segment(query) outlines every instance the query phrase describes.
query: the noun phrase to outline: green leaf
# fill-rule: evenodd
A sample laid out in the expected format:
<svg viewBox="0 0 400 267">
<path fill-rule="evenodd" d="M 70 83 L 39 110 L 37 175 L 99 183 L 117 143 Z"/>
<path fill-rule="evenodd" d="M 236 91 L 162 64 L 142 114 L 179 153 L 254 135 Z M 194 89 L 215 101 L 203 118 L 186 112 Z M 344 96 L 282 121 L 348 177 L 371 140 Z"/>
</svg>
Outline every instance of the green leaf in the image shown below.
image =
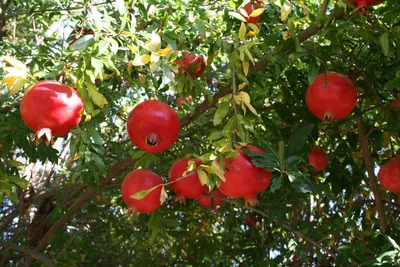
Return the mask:
<svg viewBox="0 0 400 267">
<path fill-rule="evenodd" d="M 234 11 L 230 12 L 229 11 L 229 15 L 243 22 L 247 22 L 245 18 L 240 14 L 236 12 L 232 12 Z"/>
<path fill-rule="evenodd" d="M 21 162 L 16 160 L 10 160 L 6 162 L 7 165 L 13 167 L 19 167 L 24 166 L 26 165 Z"/>
<path fill-rule="evenodd" d="M 85 84 L 87 87 L 88 93 L 89 95 L 92 99 L 94 103 L 95 104 L 101 108 L 102 108 L 109 103 L 107 101 L 106 99 L 98 90 L 96 86 L 90 83 L 86 82 Z"/>
<path fill-rule="evenodd" d="M 104 163 L 102 158 L 98 155 L 94 153 L 91 154 L 93 160 L 94 160 L 98 168 L 103 175 L 105 175 L 107 173 L 107 169 Z"/>
<path fill-rule="evenodd" d="M 221 139 L 223 137 L 223 133 L 221 132 L 214 132 L 207 138 L 209 141 L 213 141 Z"/>
<path fill-rule="evenodd" d="M 215 126 L 219 125 L 226 116 L 228 114 L 229 110 L 229 103 L 227 102 L 222 102 L 220 106 L 218 108 L 214 116 L 214 118 L 213 122 L 214 126 Z"/>
<path fill-rule="evenodd" d="M 208 176 L 205 171 L 201 170 L 199 170 L 197 171 L 198 175 L 201 185 L 207 185 L 209 181 Z"/>
<path fill-rule="evenodd" d="M 386 31 L 379 39 L 379 41 L 382 51 L 384 55 L 384 56 L 388 56 L 389 52 L 389 41 L 388 34 Z"/>
<path fill-rule="evenodd" d="M 319 73 L 319 68 L 314 58 L 311 58 L 309 62 L 308 69 L 308 83 L 311 84 L 315 79 Z"/>
<path fill-rule="evenodd" d="M 282 178 L 280 177 L 276 177 L 272 179 L 272 183 L 271 184 L 270 189 L 272 193 L 280 189 L 281 188 Z"/>
<path fill-rule="evenodd" d="M 239 37 L 242 42 L 245 41 L 246 29 L 247 28 L 245 23 L 243 22 L 242 21 L 239 31 Z"/>
<path fill-rule="evenodd" d="M 94 127 L 88 125 L 87 128 L 88 132 L 93 139 L 95 143 L 96 144 L 100 146 L 102 146 L 102 139 L 100 135 L 96 130 Z"/>
<path fill-rule="evenodd" d="M 157 236 L 159 230 L 160 220 L 159 212 L 157 211 L 156 211 L 151 214 L 149 221 L 147 225 L 149 230 L 150 233 L 151 231 L 151 237 L 150 235 L 149 243 L 152 243 L 155 239 Z"/>
<path fill-rule="evenodd" d="M 288 147 L 288 154 L 289 156 L 294 155 L 299 153 L 306 143 L 314 128 L 314 124 L 308 124 L 297 130 L 290 141 Z"/>
<path fill-rule="evenodd" d="M 25 190 L 25 188 L 26 190 L 29 184 L 29 181 L 25 179 L 21 178 L 17 176 L 8 176 L 7 178 L 9 182 L 13 183 Z"/>
<path fill-rule="evenodd" d="M 95 41 L 94 36 L 95 35 L 88 34 L 90 35 L 85 35 L 80 38 L 69 47 L 74 50 L 79 50 L 87 48 L 93 45 Z"/>
<path fill-rule="evenodd" d="M 137 192 L 129 197 L 131 197 L 131 198 L 139 200 L 144 198 L 150 193 L 159 187 L 161 185 L 157 185 L 157 186 Z"/>
</svg>

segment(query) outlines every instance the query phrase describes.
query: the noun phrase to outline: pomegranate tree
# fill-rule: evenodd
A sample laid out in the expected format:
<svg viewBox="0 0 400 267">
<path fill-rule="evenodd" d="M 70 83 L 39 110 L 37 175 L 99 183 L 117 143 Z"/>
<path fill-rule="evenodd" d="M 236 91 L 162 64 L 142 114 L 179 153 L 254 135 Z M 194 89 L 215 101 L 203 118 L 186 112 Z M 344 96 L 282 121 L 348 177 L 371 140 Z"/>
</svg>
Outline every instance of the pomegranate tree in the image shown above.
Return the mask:
<svg viewBox="0 0 400 267">
<path fill-rule="evenodd" d="M 356 104 L 358 95 L 355 86 L 350 79 L 340 73 L 332 72 L 326 72 L 328 73 L 318 75 L 317 77 L 309 87 L 306 94 L 306 103 L 309 110 L 318 118 L 325 121 L 330 122 L 344 118 L 352 111 Z"/>
<path fill-rule="evenodd" d="M 82 100 L 76 91 L 70 87 L 59 82 L 46 80 L 35 83 L 32 87 L 30 87 L 23 97 L 20 104 L 20 110 L 22 119 L 29 128 L 36 133 L 34 137 L 38 142 L 43 139 L 48 146 L 53 136 L 63 136 L 69 133 L 71 128 L 79 124 L 84 107 Z"/>
<path fill-rule="evenodd" d="M 161 152 L 168 148 L 177 140 L 180 129 L 180 124 L 179 119 L 175 111 L 167 104 L 159 100 L 147 100 L 137 105 L 131 112 L 128 118 L 127 125 L 127 129 L 131 140 L 136 146 L 142 150 L 153 153 L 157 152 Z"/>
<path fill-rule="evenodd" d="M 146 213 L 150 213 L 158 209 L 161 205 L 160 198 L 162 187 L 163 182 L 160 176 L 149 170 L 145 169 L 138 169 L 128 173 L 124 179 L 121 187 L 122 195 L 124 201 L 131 211 L 135 212 Z M 161 185 L 155 189 L 147 194 L 143 199 L 137 199 L 131 197 L 135 194 L 142 191 L 150 189 L 159 185 Z"/>
<path fill-rule="evenodd" d="M 254 3 L 250 2 L 246 4 L 243 8 L 246 13 L 246 14 L 239 13 L 246 19 L 247 23 L 258 24 L 261 22 L 261 15 L 260 15 L 256 17 L 251 17 L 250 14 L 255 10 L 261 7 L 262 6 L 262 2 L 256 0 Z"/>
<path fill-rule="evenodd" d="M 193 54 L 186 52 L 182 52 L 183 57 L 182 59 L 178 59 L 174 61 L 174 65 L 178 66 L 178 71 L 181 72 L 185 71 L 187 73 L 192 76 L 198 77 L 199 76 L 204 72 L 206 64 L 205 60 L 203 56 L 197 56 Z"/>
<path fill-rule="evenodd" d="M 220 190 L 216 189 L 208 194 L 208 195 L 204 195 L 204 194 L 197 197 L 197 200 L 201 206 L 207 207 L 211 207 L 212 202 L 213 202 L 213 206 L 212 209 L 215 210 L 217 206 L 221 205 L 224 201 L 224 200 L 217 198 L 213 198 L 209 196 L 209 195 L 216 196 L 225 197 L 225 196 Z"/>
<path fill-rule="evenodd" d="M 309 165 L 313 167 L 317 172 L 321 171 L 325 169 L 328 163 L 328 157 L 324 150 L 322 148 L 318 147 L 313 147 L 308 155 L 309 161 Z"/>
<path fill-rule="evenodd" d="M 169 171 L 168 177 L 171 184 L 170 184 L 172 189 L 175 193 L 180 199 L 191 198 L 196 198 L 203 194 L 207 189 L 207 187 L 202 185 L 201 184 L 196 170 L 187 172 L 188 164 L 189 161 L 194 161 L 197 168 L 203 163 L 199 160 L 196 160 L 188 158 L 184 158 L 179 160 L 173 164 Z"/>
<path fill-rule="evenodd" d="M 381 166 L 378 175 L 382 187 L 389 191 L 399 194 L 399 199 L 400 197 L 400 155 L 389 160 L 385 165 Z"/>
<path fill-rule="evenodd" d="M 227 196 L 235 198 L 245 198 L 246 202 L 252 205 L 253 204 L 257 203 L 257 194 L 265 190 L 269 185 L 271 181 L 272 173 L 267 170 L 267 169 L 254 166 L 251 160 L 252 158 L 244 153 L 241 149 L 234 150 L 239 153 L 239 156 L 232 158 L 227 158 L 225 161 L 225 182 L 221 181 L 219 189 L 221 192 Z M 247 145 L 245 148 L 254 152 L 263 153 L 261 149 L 251 145 Z"/>
</svg>

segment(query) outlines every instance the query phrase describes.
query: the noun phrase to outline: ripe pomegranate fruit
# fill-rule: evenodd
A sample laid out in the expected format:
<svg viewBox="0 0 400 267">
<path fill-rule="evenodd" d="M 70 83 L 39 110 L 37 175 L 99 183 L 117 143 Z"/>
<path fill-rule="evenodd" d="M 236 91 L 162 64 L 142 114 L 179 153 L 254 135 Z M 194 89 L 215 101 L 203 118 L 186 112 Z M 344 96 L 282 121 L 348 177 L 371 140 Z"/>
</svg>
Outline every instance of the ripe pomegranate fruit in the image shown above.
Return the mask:
<svg viewBox="0 0 400 267">
<path fill-rule="evenodd" d="M 245 218 L 245 223 L 249 228 L 251 227 L 255 227 L 257 222 L 256 218 L 252 216 L 248 215 Z"/>
<path fill-rule="evenodd" d="M 200 195 L 197 199 L 197 200 L 201 206 L 207 207 L 211 207 L 212 201 L 213 199 L 213 205 L 212 210 L 216 210 L 216 207 L 220 205 L 224 202 L 224 200 L 217 198 L 213 198 L 207 195 Z M 217 189 L 208 194 L 210 194 L 211 195 L 225 197 L 225 195 L 219 190 Z"/>
<path fill-rule="evenodd" d="M 380 3 L 384 1 L 385 0 L 349 0 L 349 1 L 357 4 L 357 8 L 353 11 L 351 12 L 353 13 L 358 10 L 365 7 L 372 5 L 375 5 Z"/>
<path fill-rule="evenodd" d="M 174 61 L 174 66 L 175 64 L 178 68 L 179 72 L 187 71 L 185 72 L 189 74 L 189 75 L 197 77 L 201 75 L 204 72 L 206 64 L 204 57 L 202 55 L 197 57 L 193 54 L 187 52 L 183 52 L 183 59 L 179 59 Z"/>
<path fill-rule="evenodd" d="M 162 186 L 157 187 L 157 188 L 149 193 L 142 199 L 137 199 L 131 198 L 132 195 L 141 191 L 149 189 L 159 185 L 163 184 L 162 178 L 150 170 L 144 169 L 137 169 L 127 174 L 123 181 L 121 188 L 123 200 L 132 212 L 148 213 L 152 212 L 158 209 L 161 205 L 160 198 Z"/>
<path fill-rule="evenodd" d="M 356 104 L 358 95 L 355 86 L 350 79 L 340 73 L 332 72 L 318 75 L 317 77 L 309 87 L 306 94 L 306 103 L 309 110 L 318 118 L 325 121 L 330 122 L 344 118 L 352 111 Z"/>
<path fill-rule="evenodd" d="M 387 190 L 398 194 L 399 197 L 398 200 L 400 203 L 400 155 L 395 157 L 388 161 L 385 165 L 381 166 L 380 171 L 379 169 L 378 177 L 383 188 Z"/>
<path fill-rule="evenodd" d="M 176 104 L 179 110 L 183 110 L 185 108 L 182 105 L 182 103 L 186 103 L 186 104 L 190 105 L 192 104 L 191 97 L 186 97 L 185 99 L 181 97 L 179 97 L 176 102 Z"/>
<path fill-rule="evenodd" d="M 147 100 L 137 105 L 131 112 L 128 118 L 127 125 L 127 129 L 131 140 L 136 146 L 142 150 L 153 153 L 157 152 L 161 152 L 168 148 L 177 140 L 180 129 L 180 123 L 176 112 L 167 104 L 159 100 Z"/>
<path fill-rule="evenodd" d="M 391 102 L 390 108 L 396 111 L 399 111 L 400 109 L 400 98 L 395 99 L 392 103 Z M 400 120 L 400 114 L 399 112 L 398 117 Z"/>
<path fill-rule="evenodd" d="M 183 175 L 186 170 L 187 170 L 188 164 L 190 160 L 194 161 L 197 167 L 203 163 L 199 160 L 196 160 L 188 158 L 183 158 L 174 163 L 170 169 L 168 175 L 169 181 L 174 183 L 170 184 L 172 189 L 175 193 L 180 199 L 191 198 L 196 198 L 203 194 L 206 191 L 207 187 L 201 185 L 198 175 L 196 171 L 187 172 L 186 175 Z M 186 178 L 180 178 L 184 176 Z"/>
<path fill-rule="evenodd" d="M 321 171 L 325 169 L 328 163 L 328 157 L 324 150 L 322 148 L 318 147 L 313 147 L 308 155 L 309 161 L 309 165 L 313 167 L 317 172 Z"/>
<path fill-rule="evenodd" d="M 33 138 L 40 142 L 43 138 L 48 146 L 53 136 L 62 136 L 68 134 L 71 128 L 79 124 L 82 114 L 84 108 L 82 100 L 76 91 L 70 87 L 59 82 L 46 80 L 35 83 L 32 87 L 30 87 L 23 97 L 20 104 L 20 110 L 22 119 L 29 128 L 36 133 Z"/>
<path fill-rule="evenodd" d="M 262 2 L 256 0 L 254 3 L 250 2 L 246 4 L 243 8 L 247 14 L 244 14 L 240 13 L 246 20 L 249 23 L 255 24 L 259 24 L 261 21 L 261 15 L 256 17 L 251 17 L 250 14 L 255 10 L 261 7 L 262 6 Z"/>
<path fill-rule="evenodd" d="M 240 148 L 235 151 L 240 155 L 235 158 L 227 158 L 225 161 L 225 182 L 221 181 L 219 189 L 221 192 L 227 196 L 235 198 L 245 198 L 246 202 L 252 205 L 257 203 L 257 194 L 265 190 L 270 185 L 272 174 L 267 169 L 255 167 L 251 160 L 251 157 L 245 154 Z M 251 145 L 247 145 L 245 148 L 260 153 L 264 152 L 260 149 Z"/>
</svg>

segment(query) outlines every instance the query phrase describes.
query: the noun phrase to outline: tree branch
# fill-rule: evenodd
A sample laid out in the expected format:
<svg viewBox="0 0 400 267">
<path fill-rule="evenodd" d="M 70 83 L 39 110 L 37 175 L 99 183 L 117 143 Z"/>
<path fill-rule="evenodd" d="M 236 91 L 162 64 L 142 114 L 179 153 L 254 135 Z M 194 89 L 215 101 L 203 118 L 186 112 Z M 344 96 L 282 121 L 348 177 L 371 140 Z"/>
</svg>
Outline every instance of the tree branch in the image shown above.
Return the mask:
<svg viewBox="0 0 400 267">
<path fill-rule="evenodd" d="M 316 247 L 329 254 L 332 258 L 336 259 L 336 254 L 331 251 L 325 248 L 318 242 L 305 235 L 299 231 L 293 229 L 291 225 L 283 222 L 283 223 L 277 220 L 279 219 L 273 218 L 274 222 L 281 225 L 286 230 L 291 232 L 308 243 L 314 245 L 312 246 Z M 245 204 L 244 208 L 255 212 L 263 216 L 263 217 L 270 218 L 270 216 L 266 213 L 256 208 L 246 205 Z M 228 203 L 235 204 L 233 205 L 241 206 L 242 204 L 236 201 L 223 197 L 212 195 L 207 195 L 210 197 L 221 199 Z"/>
<path fill-rule="evenodd" d="M 387 227 L 387 223 L 386 218 L 384 207 L 375 175 L 374 171 L 374 167 L 372 157 L 369 150 L 369 146 L 367 137 L 365 132 L 363 120 L 360 116 L 356 116 L 356 122 L 358 130 L 359 141 L 361 148 L 365 165 L 369 178 L 369 183 L 372 191 L 374 195 L 375 202 L 379 216 L 379 219 L 381 223 L 381 228 L 383 233 L 386 232 Z"/>
<path fill-rule="evenodd" d="M 37 252 L 34 251 L 30 249 L 13 244 L 5 243 L 7 242 L 1 242 L 0 240 L 0 246 L 5 248 L 9 248 L 14 250 L 22 252 L 29 255 L 33 258 L 40 261 L 48 266 L 52 267 L 56 267 L 56 264 L 52 261 L 46 257 Z"/>
</svg>

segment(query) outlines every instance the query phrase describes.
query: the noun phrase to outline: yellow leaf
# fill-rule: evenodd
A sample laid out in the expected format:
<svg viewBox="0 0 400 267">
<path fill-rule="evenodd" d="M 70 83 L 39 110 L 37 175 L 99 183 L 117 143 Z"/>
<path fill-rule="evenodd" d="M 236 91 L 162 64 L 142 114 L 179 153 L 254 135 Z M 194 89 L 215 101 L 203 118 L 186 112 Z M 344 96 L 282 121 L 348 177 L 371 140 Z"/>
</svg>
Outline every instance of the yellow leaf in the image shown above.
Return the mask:
<svg viewBox="0 0 400 267">
<path fill-rule="evenodd" d="M 157 72 L 159 67 L 157 63 L 153 63 L 153 61 L 150 65 L 150 69 L 152 73 L 156 72 L 156 70 Z"/>
<path fill-rule="evenodd" d="M 243 71 L 246 77 L 248 74 L 250 65 L 248 61 L 243 61 L 242 63 Z"/>
<path fill-rule="evenodd" d="M 363 156 L 362 152 L 353 152 L 352 155 L 353 158 L 362 158 Z"/>
<path fill-rule="evenodd" d="M 153 32 L 151 35 L 150 40 L 146 42 L 146 45 L 149 51 L 156 52 L 161 48 L 161 39 L 159 35 L 157 33 Z"/>
<path fill-rule="evenodd" d="M 247 84 L 245 82 L 241 83 L 238 87 L 238 90 L 240 90 L 244 88 L 244 86 L 245 88 Z"/>
<path fill-rule="evenodd" d="M 258 34 L 260 31 L 259 27 L 255 24 L 251 23 L 247 24 L 249 25 L 252 30 L 253 31 L 251 31 L 246 34 L 250 36 L 254 36 L 258 35 Z"/>
<path fill-rule="evenodd" d="M 26 71 L 24 72 L 28 72 L 29 71 L 25 64 L 18 60 L 14 58 L 7 56 L 2 56 L 4 57 L 0 57 L 0 60 L 5 62 L 10 65 L 14 67 Z"/>
<path fill-rule="evenodd" d="M 214 170 L 216 175 L 224 182 L 226 181 L 224 174 L 224 172 L 221 168 L 217 161 L 213 160 L 215 161 L 213 161 L 211 166 L 212 166 Z"/>
<path fill-rule="evenodd" d="M 151 59 L 150 55 L 149 55 L 145 54 L 147 55 L 142 55 L 141 58 L 141 62 L 142 60 L 143 64 L 146 64 L 150 62 L 151 60 Z"/>
<path fill-rule="evenodd" d="M 281 6 L 281 21 L 285 21 L 288 17 L 292 10 L 291 6 L 286 2 Z"/>
<path fill-rule="evenodd" d="M 168 196 L 165 189 L 164 185 L 163 184 L 160 196 L 160 201 L 161 205 L 163 204 L 168 197 Z"/>
<path fill-rule="evenodd" d="M 18 76 L 8 76 L 7 74 L 7 76 L 3 78 L 2 83 L 6 86 L 9 91 L 9 95 L 13 95 L 22 89 L 24 85 L 27 81 L 25 78 Z"/>
<path fill-rule="evenodd" d="M 250 13 L 250 17 L 257 17 L 261 15 L 265 10 L 264 8 L 259 8 L 254 10 L 253 10 L 251 14 Z"/>
<path fill-rule="evenodd" d="M 148 63 L 149 61 L 150 63 L 150 56 L 148 55 L 141 55 L 137 54 L 136 53 L 135 58 L 132 63 L 133 66 L 142 66 Z"/>
<path fill-rule="evenodd" d="M 76 153 L 72 160 L 74 160 L 74 161 L 79 159 L 80 158 L 80 154 L 78 153 Z"/>
<path fill-rule="evenodd" d="M 241 24 L 241 26 L 239 30 L 239 37 L 241 41 L 245 42 L 246 29 L 246 25 L 243 21 Z"/>
<path fill-rule="evenodd" d="M 241 98 L 237 95 L 234 95 L 233 98 L 236 104 L 239 105 L 240 105 Z"/>
<path fill-rule="evenodd" d="M 174 50 L 170 47 L 169 47 L 162 49 L 158 50 L 158 54 L 163 57 L 169 56 L 173 51 Z"/>
<path fill-rule="evenodd" d="M 282 34 L 284 40 L 286 40 L 290 38 L 291 38 L 291 34 L 287 31 L 283 31 Z"/>
<path fill-rule="evenodd" d="M 155 63 L 159 61 L 160 58 L 161 57 L 155 54 L 152 54 L 150 57 L 150 61 L 153 63 Z"/>
<path fill-rule="evenodd" d="M 250 103 L 250 97 L 247 93 L 242 91 L 237 95 L 239 96 L 241 100 L 253 114 L 257 115 L 257 111 L 254 108 Z"/>
<path fill-rule="evenodd" d="M 92 99 L 94 104 L 95 104 L 101 108 L 108 104 L 108 103 L 105 97 L 99 92 L 98 91 L 97 87 L 94 85 L 86 82 L 85 84 L 88 90 L 88 93 L 89 95 Z"/>
</svg>

